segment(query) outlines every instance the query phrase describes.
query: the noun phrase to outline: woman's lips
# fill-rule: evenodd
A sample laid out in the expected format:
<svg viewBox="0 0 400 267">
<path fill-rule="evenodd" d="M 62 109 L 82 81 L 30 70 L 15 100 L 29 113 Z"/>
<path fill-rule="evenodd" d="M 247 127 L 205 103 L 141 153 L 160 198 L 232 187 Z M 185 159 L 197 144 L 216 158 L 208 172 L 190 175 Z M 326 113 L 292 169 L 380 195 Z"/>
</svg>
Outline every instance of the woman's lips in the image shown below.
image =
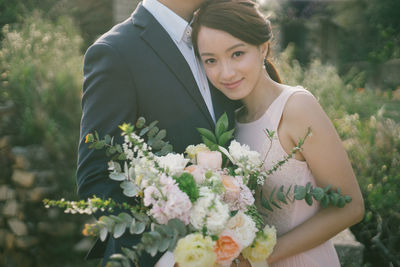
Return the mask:
<svg viewBox="0 0 400 267">
<path fill-rule="evenodd" d="M 240 79 L 240 80 L 230 83 L 222 83 L 223 86 L 229 89 L 233 89 L 239 86 L 243 80 L 244 79 Z"/>
</svg>

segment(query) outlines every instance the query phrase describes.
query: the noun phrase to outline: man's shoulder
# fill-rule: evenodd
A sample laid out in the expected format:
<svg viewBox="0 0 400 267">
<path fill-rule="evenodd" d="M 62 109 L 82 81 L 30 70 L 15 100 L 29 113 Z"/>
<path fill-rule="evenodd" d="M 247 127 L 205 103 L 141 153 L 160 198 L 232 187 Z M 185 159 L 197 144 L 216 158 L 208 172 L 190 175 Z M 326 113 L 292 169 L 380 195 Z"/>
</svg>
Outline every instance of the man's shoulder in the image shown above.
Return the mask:
<svg viewBox="0 0 400 267">
<path fill-rule="evenodd" d="M 94 45 L 104 43 L 114 47 L 119 47 L 124 45 L 128 42 L 132 42 L 138 39 L 140 35 L 141 30 L 133 24 L 132 19 L 128 17 L 125 21 L 115 25 L 108 31 L 100 36 L 93 44 Z"/>
</svg>

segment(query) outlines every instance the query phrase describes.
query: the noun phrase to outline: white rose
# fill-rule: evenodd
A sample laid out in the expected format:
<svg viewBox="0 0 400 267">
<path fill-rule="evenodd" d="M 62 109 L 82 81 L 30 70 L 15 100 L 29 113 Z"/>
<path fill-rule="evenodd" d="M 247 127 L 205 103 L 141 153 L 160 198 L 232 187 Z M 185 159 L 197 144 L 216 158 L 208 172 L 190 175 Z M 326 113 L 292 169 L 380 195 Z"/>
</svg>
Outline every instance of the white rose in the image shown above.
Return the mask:
<svg viewBox="0 0 400 267">
<path fill-rule="evenodd" d="M 230 230 L 237 238 L 240 241 L 243 248 L 247 247 L 251 245 L 256 235 L 257 230 L 255 222 L 249 216 L 245 214 L 241 211 L 238 212 L 238 213 L 227 222 L 226 228 Z"/>
<path fill-rule="evenodd" d="M 244 144 L 242 145 L 238 142 L 234 140 L 230 143 L 229 149 L 229 153 L 234 161 L 237 162 L 244 158 L 247 158 L 249 163 L 253 165 L 260 165 L 261 163 L 260 155 L 258 152 L 250 150 L 249 146 L 248 146 Z"/>
<path fill-rule="evenodd" d="M 173 176 L 174 175 L 180 175 L 184 170 L 184 169 L 189 161 L 189 159 L 185 159 L 183 155 L 181 154 L 174 154 L 170 153 L 165 156 L 155 158 L 160 167 L 167 171 L 169 175 Z"/>
</svg>

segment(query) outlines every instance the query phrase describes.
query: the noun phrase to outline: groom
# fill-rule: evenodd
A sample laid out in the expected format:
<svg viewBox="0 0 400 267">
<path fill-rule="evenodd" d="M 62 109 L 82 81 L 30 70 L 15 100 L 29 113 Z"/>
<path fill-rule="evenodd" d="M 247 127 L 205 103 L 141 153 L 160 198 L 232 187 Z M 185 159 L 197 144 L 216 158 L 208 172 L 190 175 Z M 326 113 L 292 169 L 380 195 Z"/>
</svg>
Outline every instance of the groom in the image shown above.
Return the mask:
<svg viewBox="0 0 400 267">
<path fill-rule="evenodd" d="M 80 198 L 86 199 L 95 195 L 102 198 L 111 198 L 120 202 L 130 202 L 122 193 L 119 183 L 108 178 L 107 163 L 109 159 L 105 155 L 105 151 L 90 149 L 84 141 L 86 135 L 96 130 L 102 138 L 106 133 L 117 138 L 116 142 L 122 143 L 118 126 L 125 122 L 134 124 L 139 116 L 144 116 L 148 122 L 159 120 L 158 128 L 167 130 L 167 139 L 178 153 L 182 153 L 188 144 L 199 144 L 201 140 L 196 128 L 200 127 L 214 130 L 215 120 L 225 112 L 233 123 L 233 104 L 214 88 L 208 82 L 201 64 L 196 58 L 191 44 L 190 33 L 191 29 L 188 24 L 194 12 L 205 0 L 144 0 L 138 6 L 130 18 L 114 27 L 95 42 L 87 51 L 84 62 L 84 77 L 82 103 L 82 116 L 77 175 L 78 194 Z M 125 235 L 117 239 L 111 237 L 105 242 L 97 241 L 87 258 L 104 257 L 103 266 L 111 254 L 121 252 L 121 247 L 133 247 L 141 237 Z M 153 266 L 160 256 L 155 257 L 145 256 L 140 259 L 140 266 Z"/>
</svg>

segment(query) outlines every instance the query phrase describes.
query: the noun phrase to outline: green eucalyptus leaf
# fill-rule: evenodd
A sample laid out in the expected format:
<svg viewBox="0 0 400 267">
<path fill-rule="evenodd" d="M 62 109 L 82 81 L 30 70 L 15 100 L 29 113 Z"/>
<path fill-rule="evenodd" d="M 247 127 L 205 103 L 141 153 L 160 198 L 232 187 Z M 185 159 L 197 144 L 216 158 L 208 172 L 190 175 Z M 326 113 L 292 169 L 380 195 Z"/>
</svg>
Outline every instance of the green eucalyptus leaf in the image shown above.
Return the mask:
<svg viewBox="0 0 400 267">
<path fill-rule="evenodd" d="M 134 219 L 132 216 L 127 213 L 123 212 L 118 215 L 118 216 L 123 222 L 127 224 L 131 224 Z"/>
<path fill-rule="evenodd" d="M 108 232 L 107 227 L 101 227 L 100 232 L 100 240 L 104 242 L 106 240 Z"/>
<path fill-rule="evenodd" d="M 214 144 L 217 143 L 217 140 L 215 136 L 210 130 L 203 128 L 197 128 L 197 129 L 201 135 L 203 137 L 204 137 L 214 143 Z"/>
<path fill-rule="evenodd" d="M 136 122 L 135 126 L 140 129 L 141 128 L 145 125 L 146 121 L 144 117 L 139 117 L 137 121 Z"/>
<path fill-rule="evenodd" d="M 346 203 L 350 203 L 352 201 L 352 197 L 347 195 L 345 196 L 344 197 Z"/>
<path fill-rule="evenodd" d="M 147 136 L 150 138 L 154 137 L 159 131 L 159 128 L 155 126 L 156 127 L 154 127 L 148 131 Z"/>
<path fill-rule="evenodd" d="M 175 230 L 174 229 L 173 234 L 170 240 L 170 244 L 169 245 L 168 250 L 172 252 L 175 248 L 178 240 L 179 238 L 179 234 L 177 230 Z"/>
<path fill-rule="evenodd" d="M 172 228 L 177 230 L 179 235 L 182 236 L 184 236 L 186 233 L 186 228 L 183 222 L 178 219 L 172 219 L 168 221 L 168 227 Z"/>
<path fill-rule="evenodd" d="M 126 267 L 130 267 L 129 259 L 124 255 L 122 254 L 114 254 L 110 256 L 110 262 L 107 262 L 107 267 Z"/>
<path fill-rule="evenodd" d="M 153 140 L 155 140 L 153 144 L 151 145 L 153 149 L 158 150 L 162 149 L 162 148 L 165 144 L 166 143 L 162 140 L 156 139 Z"/>
<path fill-rule="evenodd" d="M 105 135 L 104 140 L 106 144 L 110 144 L 111 142 L 111 136 L 109 135 Z"/>
<path fill-rule="evenodd" d="M 312 190 L 312 196 L 318 201 L 319 201 L 323 198 L 325 194 L 324 195 L 324 190 L 322 188 L 318 187 L 314 188 Z"/>
<path fill-rule="evenodd" d="M 158 250 L 158 247 L 156 243 L 151 243 L 153 244 L 149 244 L 146 246 L 145 247 L 146 252 L 147 252 L 153 257 L 157 254 Z"/>
<path fill-rule="evenodd" d="M 340 196 L 338 199 L 337 207 L 342 208 L 345 206 L 346 202 L 344 198 L 345 197 Z"/>
<path fill-rule="evenodd" d="M 95 144 L 94 148 L 97 149 L 103 149 L 105 145 L 105 143 L 102 139 L 101 141 L 97 141 Z"/>
<path fill-rule="evenodd" d="M 136 184 L 131 181 L 125 181 L 121 183 L 120 186 L 123 190 L 124 195 L 129 196 L 127 197 L 132 197 L 136 196 L 139 192 L 140 190 L 137 186 Z"/>
<path fill-rule="evenodd" d="M 159 156 L 162 156 L 167 155 L 167 154 L 172 152 L 173 150 L 173 146 L 170 144 L 165 144 L 161 149 L 160 151 L 156 153 L 158 157 Z"/>
<path fill-rule="evenodd" d="M 123 220 L 119 217 L 115 215 L 109 215 L 109 219 L 110 217 L 114 222 L 115 223 L 123 223 Z"/>
<path fill-rule="evenodd" d="M 134 250 L 128 248 L 122 247 L 121 248 L 121 249 L 124 255 L 125 255 L 133 262 L 139 261 L 138 260 L 138 256 L 135 252 Z"/>
<path fill-rule="evenodd" d="M 339 198 L 339 194 L 335 193 L 332 193 L 330 196 L 330 201 L 333 206 L 337 206 Z"/>
<path fill-rule="evenodd" d="M 101 216 L 99 219 L 100 222 L 106 226 L 108 232 L 111 232 L 113 228 L 115 223 L 113 219 L 108 216 Z"/>
<path fill-rule="evenodd" d="M 306 203 L 310 206 L 312 205 L 313 201 L 312 195 L 310 194 L 306 194 L 305 199 Z"/>
<path fill-rule="evenodd" d="M 274 211 L 273 210 L 268 200 L 263 197 L 261 193 L 260 196 L 260 200 L 262 207 L 270 211 Z"/>
<path fill-rule="evenodd" d="M 125 233 L 126 227 L 127 226 L 125 222 L 121 222 L 123 223 L 117 223 L 114 228 L 113 235 L 114 238 L 118 238 L 122 236 Z"/>
<path fill-rule="evenodd" d="M 285 195 L 283 192 L 283 188 L 285 187 L 281 186 L 278 191 L 277 194 L 277 198 L 279 201 L 285 203 L 283 204 L 288 204 L 286 200 Z"/>
<path fill-rule="evenodd" d="M 113 172 L 109 174 L 109 178 L 116 181 L 122 181 L 126 180 L 126 178 L 124 174 L 119 172 Z"/>
<path fill-rule="evenodd" d="M 135 234 L 136 230 L 136 219 L 134 218 L 132 218 L 132 220 L 130 224 L 129 231 L 131 234 Z"/>
<path fill-rule="evenodd" d="M 273 201 L 271 201 L 272 205 L 273 205 L 278 208 L 281 209 L 281 207 L 277 202 Z"/>
<path fill-rule="evenodd" d="M 328 195 L 324 195 L 324 196 L 320 202 L 322 207 L 325 208 L 329 205 L 329 197 Z"/>
<path fill-rule="evenodd" d="M 139 133 L 139 137 L 140 135 L 141 137 L 145 135 L 150 129 L 149 127 L 147 127 L 143 128 Z"/>
<path fill-rule="evenodd" d="M 298 186 L 296 185 L 294 189 L 294 198 L 297 200 L 301 200 L 305 198 L 306 196 L 306 188 L 303 186 Z"/>
<path fill-rule="evenodd" d="M 164 138 L 165 138 L 167 133 L 165 129 L 161 129 L 163 130 L 159 131 L 155 138 L 160 140 Z"/>
<path fill-rule="evenodd" d="M 140 234 L 144 232 L 146 226 L 145 223 L 138 221 L 140 222 L 136 222 L 132 228 L 132 224 L 129 231 L 133 234 Z"/>
<path fill-rule="evenodd" d="M 162 252 L 166 251 L 168 248 L 170 243 L 170 239 L 167 237 L 165 237 L 161 239 L 159 243 L 159 251 Z"/>
<path fill-rule="evenodd" d="M 231 139 L 232 139 L 234 131 L 234 129 L 233 129 L 229 131 L 224 133 L 220 136 L 218 140 L 218 144 L 221 146 L 225 146 L 227 142 Z"/>
<path fill-rule="evenodd" d="M 110 147 L 108 150 L 109 153 L 112 154 L 116 153 L 116 151 L 117 151 L 115 147 Z"/>
<path fill-rule="evenodd" d="M 331 189 L 331 185 L 329 185 L 324 188 L 325 193 L 326 193 Z"/>
</svg>

